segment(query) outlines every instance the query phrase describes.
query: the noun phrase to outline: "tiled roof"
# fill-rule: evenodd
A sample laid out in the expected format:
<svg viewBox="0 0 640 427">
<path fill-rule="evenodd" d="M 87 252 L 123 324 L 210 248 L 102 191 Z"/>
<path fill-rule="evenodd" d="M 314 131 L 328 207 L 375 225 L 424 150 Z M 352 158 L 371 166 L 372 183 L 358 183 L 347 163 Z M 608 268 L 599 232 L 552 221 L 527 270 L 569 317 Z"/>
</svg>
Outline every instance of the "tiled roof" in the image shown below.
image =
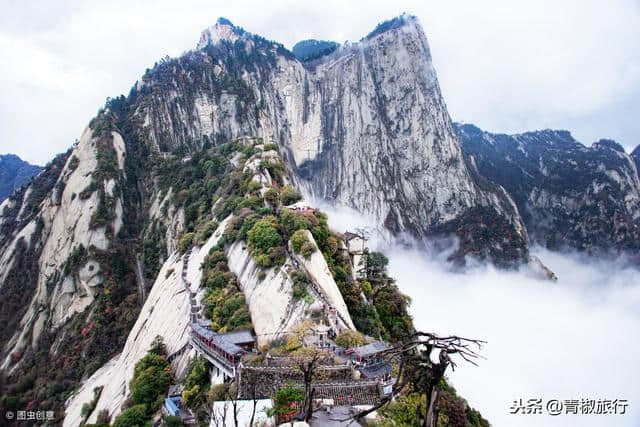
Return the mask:
<svg viewBox="0 0 640 427">
<path fill-rule="evenodd" d="M 390 347 L 386 344 L 380 341 L 375 341 L 371 343 L 366 345 L 353 348 L 352 351 L 356 354 L 361 357 L 367 357 L 381 352 L 389 349 Z"/>
<path fill-rule="evenodd" d="M 211 339 L 217 346 L 229 355 L 233 355 L 246 352 L 240 347 L 226 337 L 225 334 L 219 334 L 209 329 L 197 324 L 192 324 L 192 328 L 200 335 L 207 339 Z"/>
<path fill-rule="evenodd" d="M 255 342 L 255 339 L 249 330 L 240 330 L 232 332 L 219 335 L 237 345 L 242 344 L 246 344 Z"/>
<path fill-rule="evenodd" d="M 180 400 L 176 397 L 171 397 L 173 398 L 166 398 L 165 401 L 165 407 L 168 411 L 170 415 L 174 416 L 178 415 L 180 411 L 178 405 L 178 404 Z"/>
<path fill-rule="evenodd" d="M 375 378 L 379 378 L 390 373 L 392 369 L 390 364 L 386 363 L 387 362 L 383 362 L 377 364 L 364 367 L 360 369 L 360 370 L 365 378 L 370 379 Z"/>
</svg>

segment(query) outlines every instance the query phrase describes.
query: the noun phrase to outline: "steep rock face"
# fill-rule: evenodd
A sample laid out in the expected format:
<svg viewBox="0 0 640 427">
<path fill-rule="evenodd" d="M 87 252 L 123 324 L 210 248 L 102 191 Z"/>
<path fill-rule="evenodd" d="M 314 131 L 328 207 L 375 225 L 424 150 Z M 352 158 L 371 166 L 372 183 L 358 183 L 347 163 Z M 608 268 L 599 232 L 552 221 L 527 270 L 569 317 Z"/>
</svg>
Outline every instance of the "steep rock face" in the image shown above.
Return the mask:
<svg viewBox="0 0 640 427">
<path fill-rule="evenodd" d="M 154 212 L 156 221 L 148 224 L 147 209 L 160 196 L 144 148 L 133 140 L 130 124 L 123 127 L 128 143 L 115 125 L 106 122 L 114 117 L 101 112 L 84 131 L 75 146 L 51 162 L 26 186 L 16 191 L 0 205 L 0 294 L 4 302 L 0 307 L 0 319 L 2 323 L 0 357 L 0 383 L 3 397 L 0 409 L 18 409 L 5 406 L 5 397 L 13 397 L 19 406 L 29 402 L 53 409 L 58 420 L 62 418 L 65 393 L 84 376 L 91 374 L 122 349 L 128 333 L 135 321 L 145 295 L 145 276 L 151 284 L 167 254 L 167 247 L 174 248 L 177 234 L 182 232 L 182 209 L 171 207 Z"/>
<path fill-rule="evenodd" d="M 640 146 L 638 146 L 632 151 L 631 156 L 635 163 L 637 169 L 640 171 Z"/>
<path fill-rule="evenodd" d="M 292 331 L 299 323 L 309 305 L 303 300 L 294 300 L 292 296 L 293 283 L 287 272 L 292 266 L 289 260 L 284 266 L 272 268 L 266 271 L 266 276 L 261 280 L 259 276 L 262 270 L 253 260 L 249 254 L 245 242 L 236 242 L 228 249 L 229 269 L 238 276 L 239 283 L 250 311 L 259 348 L 265 346 L 274 339 L 281 337 L 284 333 Z"/>
<path fill-rule="evenodd" d="M 4 200 L 15 190 L 28 183 L 33 176 L 40 172 L 41 167 L 29 164 L 29 163 L 22 160 L 17 156 L 12 154 L 8 154 L 4 155 L 0 155 L 0 203 Z"/>
<path fill-rule="evenodd" d="M 338 287 L 322 253 L 317 250 L 307 258 L 301 255 L 293 253 L 293 257 L 296 263 L 301 266 L 307 273 L 314 284 L 316 284 L 318 291 L 322 297 L 322 303 L 325 303 L 335 308 L 345 327 L 355 330 L 355 327 L 351 318 L 343 297 Z M 315 240 L 311 232 L 305 230 L 306 239 L 317 247 Z"/>
<path fill-rule="evenodd" d="M 81 413 L 82 405 L 92 400 L 94 387 L 104 387 L 94 410 L 87 420 L 94 423 L 100 409 L 107 409 L 114 420 L 129 393 L 129 383 L 133 376 L 134 365 L 147 353 L 157 335 L 162 337 L 169 354 L 175 353 L 189 341 L 190 304 L 189 294 L 182 279 L 183 260 L 179 254 L 174 252 L 163 265 L 135 324 L 129 334 L 124 348 L 120 354 L 86 380 L 70 400 L 67 406 L 64 426 L 79 426 L 82 420 Z M 200 267 L 206 255 L 212 247 L 216 245 L 222 235 L 228 220 L 224 220 L 202 247 L 190 252 L 187 262 L 186 283 L 190 286 L 189 291 L 202 294 L 200 287 L 202 272 Z M 181 357 L 174 361 L 175 366 L 181 365 Z M 188 355 L 183 357 L 188 360 Z"/>
<path fill-rule="evenodd" d="M 480 173 L 489 180 L 504 187 L 515 201 L 523 217 L 532 240 L 551 248 L 566 246 L 589 251 L 597 251 L 601 249 L 640 250 L 640 181 L 638 175 L 637 148 L 630 157 L 619 144 L 609 140 L 600 140 L 588 148 L 573 139 L 569 132 L 546 130 L 513 135 L 493 134 L 483 131 L 472 125 L 457 125 L 464 152 L 477 166 Z"/>
<path fill-rule="evenodd" d="M 91 129 L 87 127 L 65 164 L 56 183 L 55 189 L 41 202 L 37 216 L 23 228 L 2 252 L 2 260 L 15 256 L 16 241 L 27 241 L 35 229 L 34 224 L 39 224 L 43 238 L 36 244 L 39 256 L 37 269 L 39 273 L 35 284 L 35 290 L 27 309 L 20 322 L 21 326 L 7 343 L 1 367 L 5 369 L 10 365 L 12 353 L 22 352 L 27 344 L 36 345 L 46 323 L 48 328 L 56 329 L 75 313 L 83 311 L 94 299 L 93 288 L 102 282 L 99 263 L 85 249 L 93 248 L 97 252 L 105 251 L 109 247 L 108 224 L 112 233 L 117 233 L 122 224 L 122 211 L 117 209 L 113 218 L 106 224 L 97 224 L 95 214 L 100 204 L 100 193 L 94 189 L 88 190 L 88 177 L 97 169 L 96 140 L 92 135 Z M 103 193 L 116 198 L 114 179 L 95 182 L 95 186 L 103 186 Z M 3 274 L 8 273 L 12 267 L 4 262 Z M 18 221 L 24 214 L 23 210 L 17 217 Z M 29 187 L 26 193 L 34 190 Z"/>
<path fill-rule="evenodd" d="M 466 251 L 482 255 L 485 246 L 494 246 L 505 262 L 526 258 L 526 234 L 514 203 L 500 186 L 479 184 L 470 165 L 466 164 L 440 92 L 425 36 L 415 17 L 402 16 L 380 26 L 360 42 L 342 46 L 334 52 L 303 63 L 281 46 L 245 32 L 224 20 L 204 31 L 197 49 L 175 60 L 168 59 L 146 74 L 132 93 L 140 99 L 136 113 L 154 150 L 194 149 L 224 139 L 230 139 L 249 134 L 259 135 L 277 143 L 295 174 L 294 180 L 307 194 L 351 207 L 376 217 L 380 225 L 397 235 L 405 232 L 421 239 L 440 232 L 456 231 L 466 237 Z M 487 242 L 471 236 L 468 217 L 475 212 L 487 230 Z M 502 219 L 514 237 L 507 245 L 516 250 L 501 250 L 503 239 L 492 228 L 496 218 Z"/>
</svg>

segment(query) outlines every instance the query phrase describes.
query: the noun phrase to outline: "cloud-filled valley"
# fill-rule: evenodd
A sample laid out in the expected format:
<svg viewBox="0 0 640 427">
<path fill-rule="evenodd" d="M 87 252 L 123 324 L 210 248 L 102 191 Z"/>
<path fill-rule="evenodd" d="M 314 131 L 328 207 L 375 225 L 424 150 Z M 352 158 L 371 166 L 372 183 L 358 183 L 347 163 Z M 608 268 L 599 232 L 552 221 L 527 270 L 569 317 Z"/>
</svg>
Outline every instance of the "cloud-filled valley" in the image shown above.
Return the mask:
<svg viewBox="0 0 640 427">
<path fill-rule="evenodd" d="M 591 258 L 573 253 L 556 253 L 537 247 L 532 250 L 558 277 L 557 283 L 542 279 L 525 268 L 515 272 L 502 271 L 480 263 L 463 272 L 452 272 L 446 261 L 447 252 L 436 253 L 389 245 L 381 239 L 372 238 L 372 247 L 383 251 L 390 259 L 389 274 L 396 279 L 401 290 L 412 298 L 411 311 L 417 329 L 444 335 L 454 334 L 488 341 L 482 350 L 483 359 L 477 368 L 461 361 L 454 372 L 448 371 L 451 381 L 461 394 L 496 426 L 602 426 L 635 426 L 640 420 L 637 398 L 640 394 L 640 314 L 637 309 L 640 303 L 640 274 L 625 257 L 607 260 Z M 627 414 L 606 417 L 595 415 L 564 415 L 555 416 L 543 415 L 513 415 L 509 413 L 513 400 L 540 398 L 545 402 L 551 399 L 628 399 Z M 355 224 L 365 227 L 371 224 L 368 219 L 345 209 L 329 210 L 330 223 L 335 229 L 342 231 Z"/>
</svg>

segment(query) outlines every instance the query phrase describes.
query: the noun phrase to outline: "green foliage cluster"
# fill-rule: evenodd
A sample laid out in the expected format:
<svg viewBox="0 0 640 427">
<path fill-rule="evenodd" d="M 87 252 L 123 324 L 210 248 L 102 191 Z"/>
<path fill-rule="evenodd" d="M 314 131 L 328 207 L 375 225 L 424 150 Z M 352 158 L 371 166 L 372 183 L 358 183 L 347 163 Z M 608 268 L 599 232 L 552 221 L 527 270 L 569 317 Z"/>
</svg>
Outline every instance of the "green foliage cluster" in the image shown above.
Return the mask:
<svg viewBox="0 0 640 427">
<path fill-rule="evenodd" d="M 360 346 L 366 343 L 364 335 L 358 331 L 344 330 L 336 337 L 336 344 L 344 348 L 350 348 Z"/>
<path fill-rule="evenodd" d="M 70 171 L 75 171 L 79 164 L 79 160 L 76 155 L 72 155 L 68 163 L 68 167 Z"/>
<path fill-rule="evenodd" d="M 426 404 L 426 400 L 425 396 L 417 393 L 402 395 L 383 407 L 379 412 L 379 420 L 372 425 L 378 427 L 390 427 L 394 426 L 401 427 L 411 427 L 421 425 L 421 421 L 418 417 L 419 410 L 423 411 Z"/>
<path fill-rule="evenodd" d="M 265 201 L 270 204 L 268 205 L 275 206 L 273 207 L 278 206 L 280 199 L 280 194 L 278 189 L 274 187 L 270 187 L 265 193 Z"/>
<path fill-rule="evenodd" d="M 300 254 L 305 258 L 310 258 L 312 254 L 316 252 L 316 246 L 310 241 L 308 241 L 303 244 L 300 250 Z"/>
<path fill-rule="evenodd" d="M 207 239 L 214 233 L 218 226 L 218 221 L 212 220 L 207 222 L 203 222 L 201 226 L 196 230 L 195 241 L 198 245 L 202 245 L 202 244 L 206 243 Z"/>
<path fill-rule="evenodd" d="M 179 243 L 178 244 L 178 249 L 181 254 L 182 254 L 186 253 L 189 248 L 192 244 L 195 233 L 191 232 L 188 232 L 183 235 L 180 239 Z"/>
<path fill-rule="evenodd" d="M 81 415 L 85 422 L 94 410 L 96 406 L 102 391 L 103 387 L 101 386 L 99 387 L 95 387 L 93 391 L 95 397 L 91 401 L 83 404 L 81 410 Z"/>
<path fill-rule="evenodd" d="M 142 257 L 144 261 L 144 273 L 146 278 L 150 281 L 154 281 L 165 259 L 166 251 L 165 241 L 167 228 L 162 222 L 155 219 L 146 229 L 142 242 Z"/>
<path fill-rule="evenodd" d="M 292 236 L 296 231 L 304 229 L 310 229 L 312 225 L 310 217 L 298 212 L 287 209 L 281 209 L 279 217 L 279 222 L 282 227 L 284 232 L 286 236 Z"/>
<path fill-rule="evenodd" d="M 304 299 L 308 302 L 312 302 L 312 298 L 308 291 L 308 286 L 310 285 L 310 281 L 306 274 L 300 270 L 296 270 L 289 274 L 293 283 L 292 287 L 293 289 L 293 299 Z"/>
<path fill-rule="evenodd" d="M 300 253 L 303 245 L 310 242 L 308 238 L 305 230 L 300 229 L 294 232 L 291 238 L 291 243 L 294 253 Z"/>
<path fill-rule="evenodd" d="M 121 412 L 119 416 L 115 420 L 112 427 L 150 427 L 152 423 L 149 415 L 147 406 L 143 404 L 139 404 L 128 408 Z"/>
<path fill-rule="evenodd" d="M 290 383 L 289 384 L 279 389 L 273 398 L 274 404 L 273 408 L 269 409 L 268 413 L 270 416 L 277 415 L 285 415 L 290 413 L 292 409 L 291 404 L 298 404 L 304 400 L 304 390 Z"/>
<path fill-rule="evenodd" d="M 203 265 L 202 285 L 206 288 L 204 300 L 204 315 L 211 320 L 213 329 L 223 333 L 241 329 L 251 329 L 252 327 L 250 315 L 245 300 L 243 292 L 239 288 L 235 274 L 229 271 L 226 255 L 220 246 L 213 248 L 205 258 Z"/>
<path fill-rule="evenodd" d="M 287 206 L 297 202 L 302 199 L 302 197 L 299 192 L 289 185 L 286 185 L 281 188 L 280 194 L 281 200 L 283 205 Z"/>
<path fill-rule="evenodd" d="M 166 194 L 170 189 L 172 195 L 170 203 L 177 207 L 183 207 L 185 216 L 185 231 L 190 232 L 198 231 L 199 235 L 207 234 L 204 230 L 212 219 L 221 220 L 234 210 L 237 206 L 226 206 L 229 210 L 224 212 L 224 206 L 220 206 L 215 214 L 217 218 L 212 218 L 211 212 L 214 202 L 220 198 L 230 199 L 230 195 L 242 196 L 247 188 L 247 178 L 240 172 L 235 171 L 233 166 L 228 159 L 231 154 L 242 149 L 243 145 L 238 143 L 225 143 L 210 149 L 192 153 L 191 157 L 183 158 L 176 155 L 165 159 L 155 158 L 153 165 L 153 174 L 156 178 L 161 191 Z M 165 203 L 164 208 L 169 207 Z"/>
<path fill-rule="evenodd" d="M 80 244 L 74 248 L 68 259 L 66 261 L 64 265 L 63 272 L 65 276 L 69 275 L 78 271 L 81 266 L 85 263 L 88 257 L 88 253 L 84 245 Z"/>
<path fill-rule="evenodd" d="M 166 349 L 161 339 L 157 337 L 152 347 L 146 355 L 135 364 L 133 377 L 129 385 L 131 393 L 129 402 L 132 406 L 124 410 L 114 421 L 114 426 L 145 426 L 151 424 L 151 418 L 161 405 L 167 390 L 173 379 L 170 365 L 166 359 Z"/>
<path fill-rule="evenodd" d="M 166 391 L 172 380 L 171 368 L 164 355 L 160 355 L 156 353 L 150 352 L 137 363 L 134 369 L 134 376 L 130 383 L 131 396 L 132 400 L 135 404 L 145 404 L 151 411 L 155 411 L 160 405 Z"/>
<path fill-rule="evenodd" d="M 267 268 L 276 265 L 283 265 L 285 258 L 285 251 L 283 245 L 283 239 L 278 229 L 277 218 L 268 216 L 256 221 L 255 223 L 247 233 L 247 243 L 251 254 L 255 262 L 262 267 Z"/>
<path fill-rule="evenodd" d="M 196 410 L 203 406 L 206 402 L 206 398 L 210 387 L 209 368 L 207 360 L 203 357 L 197 357 L 190 362 L 184 382 L 184 390 L 182 396 L 182 402 L 185 406 Z"/>
<path fill-rule="evenodd" d="M 438 387 L 439 391 L 436 407 L 437 419 L 435 424 L 439 427 L 490 427 L 489 422 L 476 410 L 470 407 L 466 401 L 457 394 L 456 390 L 443 379 Z M 423 424 L 421 419 L 418 414 L 424 414 L 426 402 L 425 394 L 418 392 L 411 392 L 402 395 L 379 410 L 379 416 L 373 426 L 378 427 L 409 427 Z"/>
<path fill-rule="evenodd" d="M 294 232 L 291 238 L 292 247 L 295 253 L 300 253 L 304 258 L 309 258 L 317 249 L 314 243 L 309 240 L 305 230 L 300 229 Z"/>
<path fill-rule="evenodd" d="M 282 186 L 284 183 L 284 177 L 286 173 L 286 169 L 283 163 L 279 161 L 262 160 L 260 163 L 260 169 L 266 169 L 271 177 L 276 183 L 277 185 Z"/>
</svg>

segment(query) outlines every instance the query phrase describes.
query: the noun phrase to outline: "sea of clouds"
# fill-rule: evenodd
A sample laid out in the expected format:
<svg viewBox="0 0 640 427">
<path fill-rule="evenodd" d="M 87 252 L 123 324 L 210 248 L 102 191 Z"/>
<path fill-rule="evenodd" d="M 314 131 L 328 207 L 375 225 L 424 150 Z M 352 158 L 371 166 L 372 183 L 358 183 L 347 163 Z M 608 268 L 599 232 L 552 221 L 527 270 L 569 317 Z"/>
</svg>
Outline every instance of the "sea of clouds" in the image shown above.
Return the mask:
<svg viewBox="0 0 640 427">
<path fill-rule="evenodd" d="M 374 237 L 371 246 L 384 252 L 390 259 L 389 272 L 396 280 L 401 290 L 412 298 L 411 311 L 417 329 L 444 335 L 453 334 L 487 341 L 478 367 L 460 361 L 456 370 L 448 373 L 451 382 L 465 399 L 496 426 L 640 426 L 640 273 L 624 258 L 602 260 L 574 253 L 559 253 L 533 247 L 532 252 L 559 277 L 557 282 L 546 281 L 526 268 L 516 271 L 502 271 L 486 264 L 475 264 L 463 272 L 454 272 L 446 261 L 447 251 L 419 250 L 389 243 Z M 548 400 L 591 399 L 627 399 L 628 405 L 626 415 L 547 415 L 545 407 L 539 415 L 509 414 L 514 400 L 542 399 L 544 405 Z M 372 224 L 365 217 L 347 209 L 328 209 L 331 228 L 343 231 L 356 225 L 365 226 Z"/>
</svg>

